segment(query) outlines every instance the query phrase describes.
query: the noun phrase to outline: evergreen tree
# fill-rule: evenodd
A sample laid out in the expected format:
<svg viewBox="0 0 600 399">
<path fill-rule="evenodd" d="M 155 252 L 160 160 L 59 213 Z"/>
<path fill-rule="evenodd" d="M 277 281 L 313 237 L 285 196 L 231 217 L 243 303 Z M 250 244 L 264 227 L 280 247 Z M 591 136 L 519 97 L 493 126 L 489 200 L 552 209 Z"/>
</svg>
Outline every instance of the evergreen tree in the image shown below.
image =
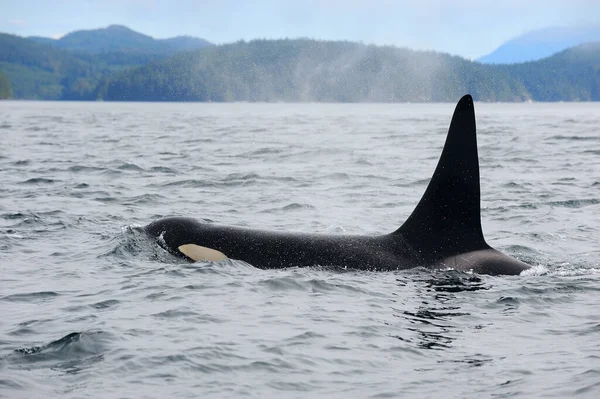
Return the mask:
<svg viewBox="0 0 600 399">
<path fill-rule="evenodd" d="M 12 90 L 11 86 L 10 81 L 6 75 L 1 70 L 0 73 L 0 99 L 7 99 L 12 97 Z"/>
</svg>

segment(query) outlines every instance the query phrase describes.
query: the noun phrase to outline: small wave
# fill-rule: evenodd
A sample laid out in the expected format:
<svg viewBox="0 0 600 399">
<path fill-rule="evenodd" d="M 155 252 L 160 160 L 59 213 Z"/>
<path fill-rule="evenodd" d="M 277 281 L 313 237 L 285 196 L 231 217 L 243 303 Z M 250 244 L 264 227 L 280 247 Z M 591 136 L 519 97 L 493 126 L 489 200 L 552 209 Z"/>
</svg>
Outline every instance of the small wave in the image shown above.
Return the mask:
<svg viewBox="0 0 600 399">
<path fill-rule="evenodd" d="M 45 178 L 40 178 L 42 177 L 38 178 L 31 178 L 27 180 L 21 182 L 18 184 L 51 184 L 59 181 L 51 179 Z"/>
<path fill-rule="evenodd" d="M 24 214 L 20 213 L 3 215 L 4 219 L 12 220 L 13 221 L 6 232 L 12 235 L 12 237 L 19 238 L 27 237 L 31 234 L 37 236 L 48 233 L 53 234 L 60 230 L 63 230 L 69 227 L 69 224 L 53 215 L 61 212 L 43 212 L 41 213 L 26 213 Z"/>
<path fill-rule="evenodd" d="M 502 186 L 500 187 L 507 188 L 524 188 L 525 185 L 528 185 L 526 184 L 522 184 L 512 181 L 500 185 Z"/>
<path fill-rule="evenodd" d="M 118 170 L 122 170 L 139 171 L 144 171 L 145 169 L 133 163 L 125 163 L 117 167 Z"/>
<path fill-rule="evenodd" d="M 268 288 L 273 291 L 306 291 L 310 289 L 307 286 L 293 277 L 286 276 L 284 277 L 280 277 L 270 278 L 260 281 L 259 284 L 260 286 L 264 286 Z"/>
<path fill-rule="evenodd" d="M 51 342 L 45 345 L 20 348 L 15 350 L 10 359 L 17 363 L 26 363 L 27 367 L 48 368 L 74 374 L 92 366 L 103 359 L 103 355 L 107 349 L 107 342 L 113 337 L 101 331 L 91 331 L 89 332 L 73 332 L 57 340 Z"/>
<path fill-rule="evenodd" d="M 165 311 L 151 315 L 154 317 L 164 319 L 162 318 L 168 319 L 184 317 L 197 316 L 198 314 L 197 312 L 188 310 L 173 309 Z"/>
<path fill-rule="evenodd" d="M 154 240 L 147 236 L 143 228 L 135 225 L 124 227 L 123 232 L 111 239 L 109 243 L 111 247 L 97 256 L 101 258 L 106 257 L 115 257 L 119 259 L 128 261 L 136 258 L 136 264 L 141 257 L 151 261 L 157 261 L 161 263 L 172 264 L 187 264 L 189 263 L 163 249 Z M 165 269 L 161 268 L 159 273 L 165 273 Z"/>
<path fill-rule="evenodd" d="M 337 291 L 341 291 L 348 292 L 352 294 L 367 294 L 367 291 L 360 288 L 343 282 L 332 277 L 331 273 L 332 269 L 341 272 L 348 271 L 344 269 L 332 267 L 321 267 L 320 266 L 305 268 L 291 268 L 280 271 L 287 274 L 284 276 L 273 276 L 259 281 L 257 285 L 267 287 L 274 291 L 304 291 L 316 293 L 329 293 Z M 325 271 L 327 275 L 326 279 L 322 278 L 314 278 L 315 273 L 320 273 L 318 272 Z M 360 275 L 365 272 L 359 271 Z"/>
<path fill-rule="evenodd" d="M 159 166 L 155 166 L 150 169 L 151 172 L 157 172 L 171 174 L 177 174 L 177 171 L 171 168 L 167 167 Z"/>
<path fill-rule="evenodd" d="M 81 333 L 75 332 L 67 335 L 63 337 L 44 346 L 35 346 L 33 347 L 16 349 L 15 352 L 24 354 L 29 355 L 39 353 L 47 349 L 60 349 L 70 344 L 79 340 Z"/>
<path fill-rule="evenodd" d="M 238 156 L 243 158 L 246 157 L 260 156 L 269 155 L 275 155 L 280 154 L 284 152 L 284 150 L 280 148 L 265 147 L 252 151 L 243 153 L 238 155 Z"/>
<path fill-rule="evenodd" d="M 150 247 L 148 238 L 142 227 L 132 225 L 124 228 L 122 233 L 112 239 L 112 240 L 117 242 L 115 246 L 106 252 L 100 255 L 100 257 L 108 256 L 127 257 L 138 254 L 146 249 Z"/>
<path fill-rule="evenodd" d="M 347 180 L 350 178 L 349 174 L 341 172 L 336 172 L 338 173 L 331 173 L 324 176 L 325 179 L 340 180 Z"/>
<path fill-rule="evenodd" d="M 98 197 L 92 198 L 96 201 L 104 203 L 110 203 L 117 202 L 119 199 L 115 197 L 107 196 L 103 197 Z"/>
<path fill-rule="evenodd" d="M 25 389 L 25 385 L 13 380 L 7 379 L 0 377 L 0 388 L 4 387 L 17 390 L 21 390 Z"/>
<path fill-rule="evenodd" d="M 557 136 L 552 136 L 547 139 L 548 140 L 558 140 L 579 141 L 599 141 L 600 137 L 596 136 L 577 136 L 573 135 L 569 136 L 561 135 L 555 135 Z"/>
<path fill-rule="evenodd" d="M 105 309 L 114 307 L 122 303 L 118 300 L 113 300 L 115 299 L 111 300 L 106 300 L 102 301 L 89 305 L 91 307 L 97 309 Z"/>
<path fill-rule="evenodd" d="M 13 213 L 3 214 L 2 217 L 3 219 L 8 220 L 23 219 L 27 217 L 28 215 L 18 212 L 17 213 Z"/>
<path fill-rule="evenodd" d="M 255 173 L 246 174 L 240 173 L 234 173 L 226 176 L 221 180 L 209 180 L 187 179 L 160 184 L 159 187 L 189 187 L 193 188 L 216 187 L 228 187 L 245 186 L 255 184 L 259 181 L 266 179 Z"/>
<path fill-rule="evenodd" d="M 294 336 L 285 339 L 285 342 L 288 343 L 300 342 L 304 343 L 308 340 L 319 338 L 324 338 L 327 336 L 311 331 L 306 331 L 306 332 L 298 334 Z"/>
<path fill-rule="evenodd" d="M 192 165 L 191 171 L 195 171 L 210 172 L 215 172 L 216 170 L 216 169 L 211 167 L 205 166 L 194 165 L 193 167 Z"/>
<path fill-rule="evenodd" d="M 503 314 L 511 314 L 517 310 L 521 304 L 521 300 L 517 297 L 509 296 L 502 296 L 496 300 L 495 305 L 503 308 Z"/>
<path fill-rule="evenodd" d="M 158 194 L 143 194 L 141 195 L 135 196 L 127 199 L 123 201 L 124 206 L 125 205 L 150 204 L 154 204 L 158 202 L 163 199 L 164 199 L 164 197 Z"/>
<path fill-rule="evenodd" d="M 493 211 L 506 212 L 513 209 L 538 209 L 539 205 L 538 204 L 530 203 L 524 202 L 526 203 L 520 203 L 516 205 L 500 206 L 495 207 L 491 206 L 488 206 L 484 208 L 481 208 L 487 211 Z"/>
<path fill-rule="evenodd" d="M 91 172 L 104 170 L 104 168 L 95 167 L 82 165 L 74 165 L 67 168 L 68 171 L 77 173 L 80 172 Z"/>
<path fill-rule="evenodd" d="M 272 208 L 261 211 L 261 213 L 270 213 L 283 211 L 286 212 L 302 210 L 307 209 L 316 209 L 313 205 L 307 204 L 296 203 L 292 203 L 282 207 Z"/>
<path fill-rule="evenodd" d="M 184 179 L 186 180 L 181 180 L 159 184 L 158 187 L 175 187 L 196 188 L 201 188 L 214 186 L 215 184 L 211 181 L 192 179 Z M 150 187 L 154 187 L 156 185 L 150 185 Z"/>
<path fill-rule="evenodd" d="M 232 174 L 228 174 L 225 178 L 224 181 L 245 181 L 259 179 L 261 178 L 261 176 L 255 173 L 230 173 Z"/>
<path fill-rule="evenodd" d="M 192 319 L 196 322 L 203 323 L 222 323 L 226 320 L 214 316 L 209 314 L 202 313 L 182 307 L 168 310 L 152 315 L 152 316 L 159 319 L 180 319 L 188 320 Z"/>
<path fill-rule="evenodd" d="M 570 208 L 578 208 L 590 205 L 595 205 L 600 204 L 600 199 L 593 198 L 591 199 L 572 200 L 558 201 L 551 201 L 546 203 L 547 205 L 563 207 Z"/>
<path fill-rule="evenodd" d="M 420 179 L 410 182 L 395 183 L 391 186 L 398 187 L 418 187 L 423 186 L 429 184 L 430 180 L 430 178 L 426 178 L 424 179 Z"/>
<path fill-rule="evenodd" d="M 285 211 L 291 211 L 303 209 L 316 209 L 315 207 L 309 204 L 292 203 L 287 205 L 283 206 L 285 207 L 280 208 Z"/>
<path fill-rule="evenodd" d="M 103 169 L 101 173 L 103 175 L 116 176 L 120 176 L 124 174 L 124 172 L 120 170 L 112 169 Z"/>
<path fill-rule="evenodd" d="M 13 163 L 14 166 L 27 166 L 31 164 L 31 161 L 29 160 L 20 160 Z"/>
<path fill-rule="evenodd" d="M 0 301 L 17 302 L 35 303 L 44 302 L 51 300 L 60 295 L 59 293 L 51 291 L 40 291 L 42 292 L 37 292 L 21 294 L 14 294 L 0 297 Z"/>
<path fill-rule="evenodd" d="M 53 220 L 55 221 L 48 220 L 48 218 L 55 217 L 64 213 L 60 210 L 56 210 L 50 211 L 36 213 L 30 212 L 24 213 L 20 212 L 12 213 L 7 213 L 0 216 L 6 220 L 19 220 L 25 223 L 31 223 L 38 222 L 42 224 L 58 224 L 62 222 Z"/>
<path fill-rule="evenodd" d="M 24 129 L 25 131 L 38 132 L 43 131 L 47 131 L 49 130 L 48 127 L 36 126 L 29 126 Z M 47 144 L 54 145 L 54 143 L 41 142 L 43 143 L 39 143 L 43 145 Z"/>
<path fill-rule="evenodd" d="M 361 159 L 356 160 L 355 164 L 359 165 L 370 166 L 374 166 L 374 164 L 368 160 L 364 158 L 359 158 Z"/>
<path fill-rule="evenodd" d="M 296 182 L 299 180 L 291 176 L 269 176 L 268 179 L 270 181 L 292 182 Z"/>
</svg>

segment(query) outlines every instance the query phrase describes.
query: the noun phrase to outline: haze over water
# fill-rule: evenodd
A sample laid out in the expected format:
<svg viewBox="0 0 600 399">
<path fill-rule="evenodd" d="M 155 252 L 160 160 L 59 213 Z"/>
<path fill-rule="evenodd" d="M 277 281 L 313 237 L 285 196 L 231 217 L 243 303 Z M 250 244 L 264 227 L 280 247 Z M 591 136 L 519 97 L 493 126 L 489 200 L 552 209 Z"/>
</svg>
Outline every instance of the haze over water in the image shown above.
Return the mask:
<svg viewBox="0 0 600 399">
<path fill-rule="evenodd" d="M 333 234 L 375 234 L 393 231 L 406 219 L 423 194 L 440 153 L 455 104 L 181 104 L 1 102 L 0 113 L 0 396 L 13 397 L 345 397 L 597 397 L 600 392 L 600 274 L 600 133 L 600 105 L 593 103 L 545 104 L 476 104 L 481 171 L 483 229 L 489 244 L 536 267 L 521 277 L 496 277 L 420 269 L 391 272 L 336 270 L 313 267 L 265 271 L 237 261 L 214 264 L 189 264 L 167 254 L 143 235 L 139 227 L 165 215 L 194 216 L 219 223 L 268 229 Z"/>
</svg>

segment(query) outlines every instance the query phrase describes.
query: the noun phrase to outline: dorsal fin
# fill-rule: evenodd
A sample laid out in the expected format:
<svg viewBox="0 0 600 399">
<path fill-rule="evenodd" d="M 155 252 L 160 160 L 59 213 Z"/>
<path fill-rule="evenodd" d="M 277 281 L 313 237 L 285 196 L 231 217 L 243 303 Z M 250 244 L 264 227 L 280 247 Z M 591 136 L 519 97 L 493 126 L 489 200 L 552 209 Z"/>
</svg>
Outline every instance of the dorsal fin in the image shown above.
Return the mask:
<svg viewBox="0 0 600 399">
<path fill-rule="evenodd" d="M 435 260 L 470 251 L 488 248 L 482 233 L 480 214 L 480 193 L 479 168 L 476 135 L 476 127 L 473 100 L 470 95 L 465 95 L 456 106 L 442 154 L 432 178 L 423 196 L 414 211 L 406 221 L 394 234 L 401 235 L 408 244 L 425 258 Z"/>
</svg>

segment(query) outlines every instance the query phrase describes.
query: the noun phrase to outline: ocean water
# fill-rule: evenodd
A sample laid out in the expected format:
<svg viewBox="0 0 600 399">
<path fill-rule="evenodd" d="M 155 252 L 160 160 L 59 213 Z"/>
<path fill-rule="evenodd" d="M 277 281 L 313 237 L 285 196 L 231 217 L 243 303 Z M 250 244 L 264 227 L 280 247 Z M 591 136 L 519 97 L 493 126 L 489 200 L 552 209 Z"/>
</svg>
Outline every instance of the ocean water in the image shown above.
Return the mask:
<svg viewBox="0 0 600 399">
<path fill-rule="evenodd" d="M 363 398 L 600 397 L 600 104 L 477 104 L 483 230 L 490 245 L 535 266 L 517 277 L 493 277 L 446 270 L 415 269 L 395 272 L 346 271 L 315 267 L 262 271 L 240 261 L 189 264 L 166 253 L 143 235 L 139 227 L 166 215 L 193 216 L 218 223 L 277 230 L 343 234 L 372 234 L 392 232 L 406 219 L 424 191 L 441 152 L 454 104 L 183 104 L 0 102 L 0 396 L 14 398 L 52 397 L 69 398 L 308 397 Z"/>
</svg>

